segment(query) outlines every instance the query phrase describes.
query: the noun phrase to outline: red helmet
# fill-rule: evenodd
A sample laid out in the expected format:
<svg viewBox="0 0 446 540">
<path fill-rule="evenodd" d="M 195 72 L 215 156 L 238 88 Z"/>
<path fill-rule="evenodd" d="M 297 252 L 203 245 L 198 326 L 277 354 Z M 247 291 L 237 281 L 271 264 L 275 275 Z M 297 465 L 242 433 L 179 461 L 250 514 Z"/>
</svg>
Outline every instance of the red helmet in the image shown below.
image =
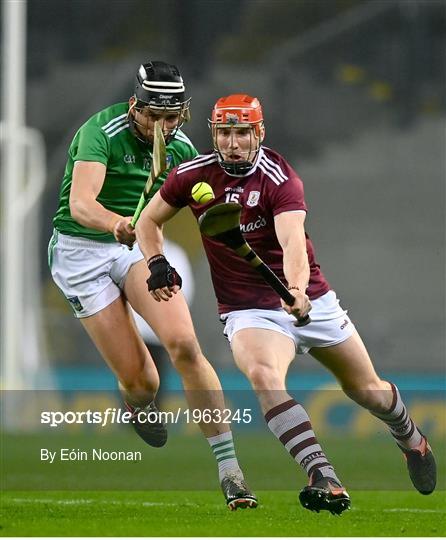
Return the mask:
<svg viewBox="0 0 446 540">
<path fill-rule="evenodd" d="M 227 125 L 244 124 L 256 125 L 256 129 L 259 129 L 261 123 L 263 126 L 263 112 L 259 100 L 246 94 L 234 94 L 229 96 L 220 98 L 216 103 L 212 112 L 211 124 L 223 124 Z"/>
<path fill-rule="evenodd" d="M 263 141 L 265 132 L 262 108 L 258 99 L 246 94 L 234 94 L 220 98 L 214 106 L 209 124 L 211 128 L 214 145 L 214 149 L 219 157 L 220 165 L 226 170 L 235 174 L 247 172 L 252 167 L 259 150 L 261 142 Z M 218 148 L 216 136 L 217 134 L 217 128 L 229 128 L 252 128 L 254 133 L 255 138 L 254 159 L 243 163 L 237 163 L 225 162 Z"/>
</svg>

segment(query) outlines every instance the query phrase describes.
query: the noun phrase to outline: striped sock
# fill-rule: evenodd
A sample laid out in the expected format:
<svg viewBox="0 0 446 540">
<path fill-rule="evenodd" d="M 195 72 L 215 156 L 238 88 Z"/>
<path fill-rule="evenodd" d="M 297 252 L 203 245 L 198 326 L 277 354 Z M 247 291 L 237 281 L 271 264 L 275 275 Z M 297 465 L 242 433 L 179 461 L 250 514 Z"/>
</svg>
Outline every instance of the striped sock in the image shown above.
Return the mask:
<svg viewBox="0 0 446 540">
<path fill-rule="evenodd" d="M 393 397 L 392 403 L 390 409 L 385 413 L 378 413 L 371 411 L 372 414 L 387 424 L 390 432 L 399 445 L 407 449 L 412 449 L 418 447 L 422 440 L 422 436 L 418 429 L 410 417 L 408 412 L 402 400 L 397 387 L 392 383 L 390 383 L 392 391 Z"/>
<path fill-rule="evenodd" d="M 230 473 L 239 475 L 243 480 L 243 474 L 241 470 L 236 456 L 233 439 L 231 431 L 207 438 L 217 461 L 219 477 L 220 483 L 224 476 Z"/>
<path fill-rule="evenodd" d="M 290 399 L 269 410 L 265 415 L 265 419 L 270 429 L 285 447 L 295 461 L 301 465 L 309 477 L 315 469 L 319 469 L 323 476 L 332 478 L 340 483 L 332 466 L 329 462 L 321 447 L 318 443 L 312 428 L 310 420 L 304 408 L 293 399 Z"/>
</svg>

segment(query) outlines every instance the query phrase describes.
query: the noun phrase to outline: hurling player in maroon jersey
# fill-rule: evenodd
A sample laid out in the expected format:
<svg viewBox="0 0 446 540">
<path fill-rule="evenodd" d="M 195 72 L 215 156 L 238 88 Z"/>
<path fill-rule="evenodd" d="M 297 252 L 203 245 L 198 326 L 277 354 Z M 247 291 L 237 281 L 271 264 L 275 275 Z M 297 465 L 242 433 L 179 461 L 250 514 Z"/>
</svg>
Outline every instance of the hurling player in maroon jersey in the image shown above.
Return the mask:
<svg viewBox="0 0 446 540">
<path fill-rule="evenodd" d="M 197 218 L 215 203 L 236 202 L 242 205 L 241 230 L 249 244 L 288 286 L 295 298 L 294 306 L 287 306 L 249 264 L 221 242 L 202 236 L 203 244 L 208 258 L 220 316 L 237 365 L 250 381 L 256 393 L 269 428 L 307 473 L 310 481 L 298 497 L 305 508 L 318 511 L 323 509 L 339 514 L 350 507 L 350 498 L 317 440 L 306 411 L 286 390 L 285 380 L 288 368 L 297 353 L 308 353 L 332 372 L 347 395 L 385 423 L 405 457 L 412 482 L 419 492 L 427 494 L 435 490 L 436 468 L 431 448 L 410 417 L 396 386 L 378 376 L 359 334 L 317 264 L 312 243 L 305 231 L 306 206 L 302 181 L 281 155 L 262 145 L 265 134 L 262 109 L 257 98 L 239 93 L 219 99 L 214 107 L 210 124 L 215 151 L 182 164 L 172 171 L 161 189 L 143 212 L 136 229 L 138 242 L 150 267 L 161 258 L 165 267 L 150 275 L 148 282 L 149 292 L 157 301 L 168 301 L 179 289 L 171 280 L 170 264 L 163 258 L 162 225 L 183 207 L 189 206 Z M 198 181 L 208 182 L 216 197 L 202 206 L 191 198 L 191 190 Z M 306 326 L 294 327 L 295 316 L 304 317 L 311 309 L 311 322 Z"/>
</svg>

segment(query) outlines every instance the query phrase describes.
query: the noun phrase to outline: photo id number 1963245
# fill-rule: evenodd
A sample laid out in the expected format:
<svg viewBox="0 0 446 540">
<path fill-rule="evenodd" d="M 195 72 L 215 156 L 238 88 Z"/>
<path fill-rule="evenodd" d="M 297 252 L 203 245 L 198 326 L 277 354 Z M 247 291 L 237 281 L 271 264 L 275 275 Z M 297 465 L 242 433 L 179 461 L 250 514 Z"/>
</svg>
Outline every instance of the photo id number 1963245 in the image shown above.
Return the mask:
<svg viewBox="0 0 446 540">
<path fill-rule="evenodd" d="M 211 423 L 215 422 L 220 423 L 234 423 L 249 424 L 252 420 L 252 409 L 238 409 L 234 410 L 226 409 L 191 409 L 183 409 L 183 415 L 186 423 Z"/>
</svg>

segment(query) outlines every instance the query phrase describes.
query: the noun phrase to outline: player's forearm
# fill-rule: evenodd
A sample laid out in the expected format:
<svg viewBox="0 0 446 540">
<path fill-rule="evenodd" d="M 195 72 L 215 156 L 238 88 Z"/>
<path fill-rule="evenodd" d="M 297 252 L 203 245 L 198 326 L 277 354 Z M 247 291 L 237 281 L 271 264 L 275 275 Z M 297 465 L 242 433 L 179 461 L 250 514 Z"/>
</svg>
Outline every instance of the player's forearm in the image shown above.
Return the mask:
<svg viewBox="0 0 446 540">
<path fill-rule="evenodd" d="M 139 246 L 146 260 L 148 260 L 155 255 L 163 253 L 163 240 L 162 225 L 158 225 L 148 214 L 143 212 L 135 227 L 136 237 Z"/>
<path fill-rule="evenodd" d="M 173 217 L 179 210 L 171 206 L 163 200 L 159 192 L 157 192 L 142 212 L 138 221 L 135 227 L 136 238 L 141 250 L 147 261 L 155 255 L 163 254 L 163 224 Z"/>
<path fill-rule="evenodd" d="M 297 287 L 300 291 L 305 292 L 309 282 L 310 274 L 310 270 L 306 250 L 303 250 L 300 242 L 296 242 L 290 241 L 284 250 L 283 259 L 283 267 L 286 280 L 289 287 Z"/>
<path fill-rule="evenodd" d="M 304 293 L 308 285 L 310 276 L 310 271 L 306 246 L 306 236 L 304 226 L 305 216 L 304 212 L 299 211 L 297 212 L 284 212 L 275 216 L 275 224 L 276 234 L 283 251 L 283 267 L 284 273 L 288 286 L 297 288 Z"/>
<path fill-rule="evenodd" d="M 114 225 L 123 217 L 105 208 L 105 207 L 95 200 L 87 201 L 87 200 L 71 198 L 70 201 L 70 209 L 73 219 L 82 225 L 89 228 L 100 231 L 113 233 Z"/>
</svg>

